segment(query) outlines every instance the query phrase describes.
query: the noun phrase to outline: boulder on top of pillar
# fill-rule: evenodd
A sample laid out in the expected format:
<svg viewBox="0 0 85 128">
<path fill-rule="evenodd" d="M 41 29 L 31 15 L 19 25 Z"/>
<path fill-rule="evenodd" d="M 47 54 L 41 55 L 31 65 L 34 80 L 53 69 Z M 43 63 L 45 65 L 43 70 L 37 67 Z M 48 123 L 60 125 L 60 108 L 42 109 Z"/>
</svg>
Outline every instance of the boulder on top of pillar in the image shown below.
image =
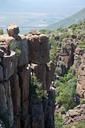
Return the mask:
<svg viewBox="0 0 85 128">
<path fill-rule="evenodd" d="M 15 24 L 10 24 L 7 29 L 7 32 L 9 36 L 16 37 L 19 33 L 19 27 Z"/>
<path fill-rule="evenodd" d="M 28 40 L 29 50 L 29 60 L 31 63 L 38 64 L 45 64 L 49 62 L 49 47 L 48 38 L 45 34 L 41 34 L 36 32 L 35 33 L 31 33 L 26 36 L 27 40 Z"/>
</svg>

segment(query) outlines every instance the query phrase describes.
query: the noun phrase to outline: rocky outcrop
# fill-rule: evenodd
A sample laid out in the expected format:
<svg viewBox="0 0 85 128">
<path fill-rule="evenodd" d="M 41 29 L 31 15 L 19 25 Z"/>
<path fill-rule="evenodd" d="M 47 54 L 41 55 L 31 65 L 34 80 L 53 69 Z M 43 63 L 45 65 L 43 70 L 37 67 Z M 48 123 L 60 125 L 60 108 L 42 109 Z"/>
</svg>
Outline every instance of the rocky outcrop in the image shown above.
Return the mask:
<svg viewBox="0 0 85 128">
<path fill-rule="evenodd" d="M 85 104 L 81 104 L 83 105 L 80 105 L 71 110 L 69 110 L 66 114 L 64 118 L 64 125 L 67 125 L 71 123 L 80 121 L 81 120 L 85 120 Z"/>
<path fill-rule="evenodd" d="M 78 70 L 81 64 L 81 60 L 83 53 L 84 55 L 84 50 L 81 48 L 77 47 L 75 50 L 74 55 L 74 64 L 75 70 L 75 74 L 78 75 Z"/>
<path fill-rule="evenodd" d="M 20 28 L 15 25 L 10 25 L 7 30 L 8 34 L 9 35 L 6 35 L 0 36 L 0 118 L 4 123 L 6 127 L 13 128 L 42 128 L 54 128 L 54 91 L 51 87 L 55 69 L 52 62 L 51 61 L 48 65 L 49 59 L 49 49 L 48 38 L 46 35 L 38 33 L 31 33 L 25 36 L 21 35 L 19 35 L 19 29 Z M 37 82 L 39 82 L 41 86 L 42 94 L 39 98 L 36 91 L 35 86 L 38 87 L 38 85 L 35 85 L 32 89 L 35 91 L 30 90 L 31 86 L 32 80 L 33 75 L 35 75 L 37 79 Z M 35 98 L 34 96 L 35 93 Z"/>
<path fill-rule="evenodd" d="M 74 40 L 68 39 L 64 40 L 64 41 L 61 47 L 61 48 L 57 57 L 56 64 L 56 70 L 59 76 L 60 75 L 64 75 L 67 71 L 73 64 L 74 60 L 74 55 L 75 45 L 73 41 Z"/>
</svg>

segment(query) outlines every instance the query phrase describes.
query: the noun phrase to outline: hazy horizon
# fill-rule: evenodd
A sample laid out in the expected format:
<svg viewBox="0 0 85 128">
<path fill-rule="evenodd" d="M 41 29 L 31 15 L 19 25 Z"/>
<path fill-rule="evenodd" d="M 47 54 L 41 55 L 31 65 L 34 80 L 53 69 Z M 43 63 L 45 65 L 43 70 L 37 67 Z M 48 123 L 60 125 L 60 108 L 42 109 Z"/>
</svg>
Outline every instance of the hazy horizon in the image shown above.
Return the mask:
<svg viewBox="0 0 85 128">
<path fill-rule="evenodd" d="M 30 0 L 13 0 L 15 1 L 11 0 L 0 0 L 0 12 L 30 12 L 43 13 L 56 14 L 58 16 L 63 16 L 61 17 L 68 16 L 69 16 L 85 7 L 85 0 L 34 0 L 36 1 Z"/>
<path fill-rule="evenodd" d="M 1 27 L 6 29 L 9 23 L 14 23 L 18 25 L 22 28 L 26 28 L 28 30 L 27 28 L 34 29 L 32 28 L 37 28 L 41 27 L 42 28 L 49 25 L 59 21 L 69 16 L 70 16 L 84 8 L 85 8 L 85 1 L 83 0 L 34 0 L 36 1 L 30 0 L 0 0 L 0 27 Z"/>
</svg>

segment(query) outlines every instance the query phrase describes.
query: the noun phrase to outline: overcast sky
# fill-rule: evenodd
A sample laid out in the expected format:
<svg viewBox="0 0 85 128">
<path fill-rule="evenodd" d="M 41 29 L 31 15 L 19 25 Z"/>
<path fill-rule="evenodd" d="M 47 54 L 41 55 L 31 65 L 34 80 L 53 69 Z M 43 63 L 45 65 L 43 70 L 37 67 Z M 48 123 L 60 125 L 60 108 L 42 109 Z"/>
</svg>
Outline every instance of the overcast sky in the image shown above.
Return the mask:
<svg viewBox="0 0 85 128">
<path fill-rule="evenodd" d="M 54 13 L 52 14 L 63 15 L 61 16 L 66 15 L 70 15 L 76 12 L 85 7 L 85 0 L 0 0 L 0 11 L 5 12 L 10 12 L 14 11 L 18 12 L 16 11 L 23 12 L 33 12 L 48 13 L 52 13 L 50 14 Z"/>
</svg>

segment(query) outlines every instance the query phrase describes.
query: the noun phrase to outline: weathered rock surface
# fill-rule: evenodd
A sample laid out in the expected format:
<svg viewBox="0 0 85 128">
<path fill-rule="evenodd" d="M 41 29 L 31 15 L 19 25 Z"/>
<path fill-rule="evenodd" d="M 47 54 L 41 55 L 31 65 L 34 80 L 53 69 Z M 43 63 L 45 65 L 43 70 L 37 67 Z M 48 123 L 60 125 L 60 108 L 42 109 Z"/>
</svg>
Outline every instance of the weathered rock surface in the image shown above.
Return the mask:
<svg viewBox="0 0 85 128">
<path fill-rule="evenodd" d="M 78 69 L 81 63 L 81 59 L 83 54 L 84 54 L 84 50 L 78 47 L 75 49 L 74 58 L 74 64 L 76 75 L 78 75 Z"/>
<path fill-rule="evenodd" d="M 4 55 L 2 62 L 4 75 L 4 80 L 8 80 L 14 73 L 16 69 L 17 65 L 17 59 L 14 51 L 12 51 L 11 50 L 10 55 Z"/>
<path fill-rule="evenodd" d="M 85 98 L 85 55 L 84 53 L 81 59 L 81 64 L 78 70 L 78 74 L 77 85 L 76 91 L 78 95 L 82 98 Z"/>
<path fill-rule="evenodd" d="M 38 64 L 31 64 L 31 67 L 32 71 L 35 75 L 40 83 L 42 83 L 42 86 L 45 91 L 46 89 L 46 64 L 36 65 Z"/>
<path fill-rule="evenodd" d="M 65 41 L 63 46 L 62 44 L 62 47 L 58 55 L 57 56 L 56 65 L 56 69 L 59 75 L 64 75 L 70 67 L 70 65 L 71 67 L 74 61 L 74 54 L 75 46 L 71 40 L 69 39 L 70 40 L 66 40 L 66 43 Z"/>
<path fill-rule="evenodd" d="M 45 63 L 49 62 L 49 52 L 48 37 L 46 35 L 42 34 L 37 34 L 39 35 L 35 34 L 30 34 L 26 36 L 27 40 L 28 40 L 29 50 L 29 60 L 31 63 L 38 64 L 47 64 Z"/>
<path fill-rule="evenodd" d="M 44 113 L 45 123 L 45 127 L 48 128 L 55 128 L 54 120 L 54 116 L 55 104 L 55 100 L 54 95 L 55 97 L 55 90 L 51 88 L 50 88 L 48 92 L 48 93 L 47 97 L 44 97 L 43 100 L 43 105 Z"/>
<path fill-rule="evenodd" d="M 11 76 L 10 81 L 11 87 L 11 91 L 12 100 L 13 108 L 14 118 L 14 122 L 13 126 L 17 128 L 20 128 L 20 117 L 21 107 L 20 103 L 21 105 L 21 97 L 19 85 L 19 78 L 16 72 Z"/>
<path fill-rule="evenodd" d="M 27 128 L 29 124 L 28 123 L 28 119 L 29 121 L 28 117 L 29 115 L 28 114 L 29 100 L 29 69 L 28 71 L 27 67 L 21 67 L 18 69 L 19 75 L 19 84 L 21 95 L 21 124 L 22 128 L 25 127 L 23 128 Z"/>
<path fill-rule="evenodd" d="M 52 81 L 56 80 L 55 79 L 55 74 L 54 76 L 56 66 L 55 65 L 51 60 L 46 66 L 46 89 L 49 90 L 52 84 Z"/>
<path fill-rule="evenodd" d="M 32 107 L 30 109 L 31 113 L 30 111 L 31 115 L 31 127 L 34 128 L 44 128 L 45 127 L 44 122 L 44 114 L 43 110 L 42 101 L 40 99 L 36 98 L 34 99 L 36 100 L 32 99 L 31 98 L 31 102 L 30 106 Z"/>
<path fill-rule="evenodd" d="M 80 105 L 71 110 L 69 110 L 66 114 L 64 118 L 64 125 L 66 125 L 77 121 L 84 120 L 85 120 L 85 104 L 81 104 L 83 105 Z"/>
</svg>

